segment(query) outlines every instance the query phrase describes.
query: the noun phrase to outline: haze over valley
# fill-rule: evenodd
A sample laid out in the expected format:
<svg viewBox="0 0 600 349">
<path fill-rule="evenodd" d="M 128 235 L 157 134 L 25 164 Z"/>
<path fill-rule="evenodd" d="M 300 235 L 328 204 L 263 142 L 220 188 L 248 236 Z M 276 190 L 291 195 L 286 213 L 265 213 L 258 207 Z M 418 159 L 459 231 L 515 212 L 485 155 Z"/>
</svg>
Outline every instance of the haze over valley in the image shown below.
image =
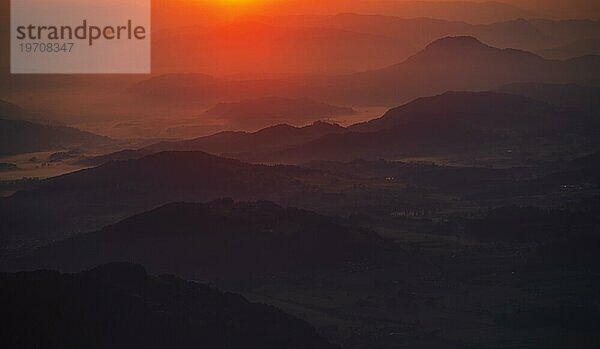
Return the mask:
<svg viewBox="0 0 600 349">
<path fill-rule="evenodd" d="M 0 2 L 0 64 L 0 296 L 3 322 L 10 324 L 0 330 L 0 347 L 37 348 L 337 348 L 360 349 L 407 348 L 599 348 L 600 234 L 600 9 L 594 1 L 539 1 L 265 0 L 224 1 L 152 0 L 152 74 L 94 75 L 10 74 L 9 0 Z"/>
</svg>

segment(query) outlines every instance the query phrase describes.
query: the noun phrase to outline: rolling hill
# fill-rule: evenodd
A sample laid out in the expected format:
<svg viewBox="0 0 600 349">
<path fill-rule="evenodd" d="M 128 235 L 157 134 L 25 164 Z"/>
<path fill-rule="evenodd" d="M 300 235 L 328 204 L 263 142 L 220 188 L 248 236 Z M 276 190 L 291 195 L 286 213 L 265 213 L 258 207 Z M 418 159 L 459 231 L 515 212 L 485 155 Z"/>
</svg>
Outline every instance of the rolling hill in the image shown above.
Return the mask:
<svg viewBox="0 0 600 349">
<path fill-rule="evenodd" d="M 32 152 L 62 149 L 66 147 L 83 147 L 103 145 L 112 142 L 109 138 L 78 130 L 70 127 L 41 124 L 31 120 L 35 120 L 34 116 L 14 104 L 0 101 L 0 155 L 9 155 Z"/>
<path fill-rule="evenodd" d="M 249 302 L 239 295 L 225 293 L 199 283 L 187 281 L 171 275 L 149 276 L 142 266 L 123 263 L 113 263 L 75 274 L 62 274 L 51 271 L 39 271 L 27 273 L 0 274 L 0 305 L 3 310 L 0 316 L 4 325 L 0 330 L 0 343 L 3 347 L 20 348 L 157 348 L 197 348 L 201 347 L 220 348 L 313 348 L 317 349 L 336 348 L 318 335 L 308 324 L 273 307 Z"/>
<path fill-rule="evenodd" d="M 247 161 L 258 162 L 302 163 L 314 160 L 333 160 L 344 161 L 362 158 L 373 159 L 379 158 L 392 159 L 398 157 L 429 154 L 444 155 L 477 152 L 496 154 L 511 152 L 536 153 L 544 147 L 551 149 L 562 146 L 564 152 L 582 153 L 595 151 L 598 141 L 595 131 L 600 127 L 594 102 L 597 94 L 594 88 L 585 86 L 525 83 L 504 86 L 498 91 L 511 92 L 450 92 L 435 96 L 419 98 L 404 105 L 391 109 L 380 118 L 351 126 L 347 129 L 323 123 L 319 123 L 300 129 L 283 125 L 268 128 L 255 133 L 227 132 L 187 141 L 160 143 L 146 148 L 116 153 L 88 160 L 97 165 L 113 159 L 136 158 L 156 152 L 169 150 L 190 151 L 205 151 Z"/>
<path fill-rule="evenodd" d="M 380 69 L 351 74 L 270 80 L 220 79 L 204 75 L 192 74 L 174 74 L 154 77 L 131 87 L 131 94 L 146 101 L 159 100 L 182 103 L 213 104 L 220 101 L 232 101 L 272 96 L 291 98 L 309 98 L 331 104 L 344 105 L 396 105 L 419 97 L 459 90 L 475 91 L 490 90 L 506 84 L 522 82 L 555 83 L 574 83 L 600 78 L 600 56 L 585 56 L 564 61 L 548 60 L 530 52 L 512 49 L 502 49 L 487 45 L 472 36 L 438 38 L 422 50 L 400 63 Z"/>
<path fill-rule="evenodd" d="M 306 16 L 258 16 L 250 20 L 242 19 L 231 23 L 214 25 L 198 23 L 186 28 L 165 29 L 157 33 L 154 39 L 155 50 L 154 71 L 158 73 L 189 72 L 204 72 L 216 75 L 307 74 L 338 74 L 368 70 L 393 64 L 414 54 L 432 41 L 447 36 L 473 36 L 493 46 L 516 48 L 531 51 L 566 45 L 575 41 L 600 35 L 600 26 L 598 22 L 581 20 L 561 21 L 526 19 L 522 16 L 483 24 L 473 24 L 463 21 L 450 21 L 438 16 L 419 15 L 412 17 L 404 15 L 394 16 L 361 12 L 349 13 L 344 13 L 327 16 L 310 15 Z M 172 55 L 179 47 L 187 47 L 186 55 Z M 248 41 L 257 44 L 259 48 L 248 46 Z M 193 46 L 185 44 L 190 42 L 196 42 Z"/>
<path fill-rule="evenodd" d="M 205 116 L 212 117 L 227 121 L 232 127 L 253 128 L 266 127 L 283 123 L 304 125 L 308 122 L 313 122 L 322 119 L 342 115 L 351 115 L 356 112 L 351 108 L 330 105 L 305 98 L 299 99 L 293 99 L 277 97 L 265 97 L 261 98 L 227 103 L 220 103 L 205 112 Z"/>
<path fill-rule="evenodd" d="M 600 39 L 596 38 L 590 38 L 575 41 L 567 44 L 538 51 L 536 52 L 544 57 L 552 59 L 568 59 L 588 55 L 600 55 Z"/>
<path fill-rule="evenodd" d="M 489 1 L 478 2 L 464 1 L 407 1 L 385 0 L 368 1 L 358 0 L 349 0 L 342 2 L 325 2 L 314 0 L 293 0 L 281 4 L 276 3 L 269 9 L 269 13 L 294 14 L 312 14 L 316 12 L 326 14 L 336 14 L 342 12 L 350 12 L 383 15 L 394 15 L 406 18 L 425 17 L 473 23 L 489 23 L 529 17 L 531 13 L 517 6 L 505 2 Z"/>
<path fill-rule="evenodd" d="M 326 270 L 342 266 L 349 262 L 370 258 L 378 238 L 372 233 L 347 227 L 333 219 L 298 209 L 281 207 L 270 202 L 237 203 L 227 199 L 204 204 L 180 203 L 167 205 L 132 217 L 94 233 L 85 234 L 40 248 L 32 253 L 17 270 L 46 268 L 68 271 L 79 271 L 102 263 L 128 261 L 143 264 L 153 272 L 192 276 L 196 278 L 224 278 L 228 276 L 246 277 L 283 272 L 302 272 L 314 270 Z"/>
<path fill-rule="evenodd" d="M 524 96 L 563 108 L 591 114 L 592 115 L 597 114 L 600 110 L 600 87 L 593 83 L 581 84 L 554 84 L 532 83 L 516 83 L 503 86 L 496 89 L 498 92 Z"/>
<path fill-rule="evenodd" d="M 17 105 L 15 104 L 0 100 L 0 119 L 5 120 L 15 120 L 28 121 L 32 121 L 33 115 L 32 115 Z"/>
<path fill-rule="evenodd" d="M 296 169 L 289 167 L 252 165 L 199 152 L 163 152 L 135 160 L 117 161 L 100 166 L 41 181 L 33 189 L 19 192 L 10 197 L 0 199 L 0 246 L 36 245 L 56 238 L 86 231 L 93 231 L 133 214 L 170 202 L 183 201 L 206 201 L 224 197 L 239 199 L 275 199 L 297 191 L 306 190 L 305 185 L 294 179 L 292 175 Z"/>
<path fill-rule="evenodd" d="M 467 127 L 467 122 L 473 127 L 485 128 L 489 129 L 533 127 L 541 122 L 540 117 L 549 120 L 556 111 L 549 105 L 521 96 L 488 92 L 450 92 L 436 96 L 419 98 L 411 102 L 396 108 L 392 108 L 380 118 L 354 125 L 348 128 L 352 131 L 365 132 L 376 132 L 410 124 L 419 123 L 427 124 L 436 122 L 440 124 L 450 123 Z"/>
<path fill-rule="evenodd" d="M 248 153 L 264 152 L 282 150 L 294 145 L 298 145 L 315 140 L 327 135 L 348 132 L 345 128 L 336 124 L 332 124 L 324 122 L 316 122 L 312 124 L 304 127 L 296 127 L 284 124 L 268 127 L 253 133 L 241 132 L 224 132 L 213 135 L 185 141 L 160 143 L 142 149 L 146 151 L 166 151 L 170 150 L 183 151 L 203 151 L 216 154 L 239 156 Z"/>
<path fill-rule="evenodd" d="M 597 131 L 600 127 L 597 118 L 591 118 L 588 113 L 567 112 L 548 104 L 525 97 L 488 92 L 450 92 L 437 96 L 418 99 L 403 106 L 391 110 L 381 118 L 351 127 L 349 133 L 329 135 L 317 140 L 273 154 L 269 159 L 293 163 L 314 160 L 350 160 L 358 158 L 380 158 L 393 159 L 405 156 L 432 155 L 445 156 L 474 153 L 497 155 L 510 151 L 535 153 L 556 147 L 565 152 L 587 152 L 598 147 Z"/>
<path fill-rule="evenodd" d="M 348 132 L 345 128 L 338 125 L 324 122 L 317 122 L 304 127 L 296 127 L 284 124 L 268 127 L 256 132 L 235 132 L 227 131 L 212 135 L 189 140 L 157 143 L 137 150 L 125 150 L 87 159 L 83 162 L 88 165 L 100 165 L 112 161 L 136 159 L 162 151 L 201 151 L 238 159 L 243 159 L 257 153 L 270 153 L 315 140 L 329 134 Z"/>
<path fill-rule="evenodd" d="M 317 91 L 338 103 L 353 100 L 357 103 L 388 105 L 410 100 L 421 96 L 434 95 L 448 91 L 459 90 L 475 91 L 492 89 L 505 84 L 519 82 L 549 82 L 558 83 L 575 82 L 598 78 L 597 73 L 600 69 L 600 57 L 590 56 L 564 61 L 547 60 L 529 52 L 511 49 L 500 49 L 487 45 L 472 37 L 447 37 L 433 42 L 423 50 L 401 63 L 383 69 L 338 77 L 333 85 L 328 81 L 323 81 L 321 86 L 317 85 L 313 90 Z"/>
<path fill-rule="evenodd" d="M 530 51 L 565 45 L 582 39 L 598 37 L 600 33 L 600 22 L 589 20 L 562 20 L 528 19 L 520 18 L 486 24 L 473 24 L 462 21 L 451 21 L 440 19 L 442 17 L 424 17 L 406 18 L 402 16 L 380 15 L 367 15 L 356 13 L 343 13 L 329 16 L 284 17 L 263 17 L 257 20 L 279 26 L 283 25 L 323 27 L 335 28 L 350 31 L 369 33 L 376 35 L 403 39 L 407 49 L 411 47 L 418 49 L 437 39 L 449 36 L 473 36 L 493 46 L 500 47 L 511 47 Z"/>
</svg>

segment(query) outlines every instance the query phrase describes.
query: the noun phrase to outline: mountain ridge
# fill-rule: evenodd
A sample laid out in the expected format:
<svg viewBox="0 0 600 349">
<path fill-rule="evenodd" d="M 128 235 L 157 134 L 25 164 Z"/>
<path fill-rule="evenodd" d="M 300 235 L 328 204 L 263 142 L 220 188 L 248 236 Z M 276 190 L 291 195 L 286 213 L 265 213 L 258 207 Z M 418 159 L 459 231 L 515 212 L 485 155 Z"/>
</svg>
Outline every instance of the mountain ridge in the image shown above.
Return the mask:
<svg viewBox="0 0 600 349">
<path fill-rule="evenodd" d="M 46 348 L 99 348 L 108 347 L 120 349 L 131 348 L 166 348 L 175 345 L 179 348 L 195 348 L 207 346 L 213 348 L 283 348 L 296 349 L 308 347 L 321 349 L 337 348 L 318 335 L 310 325 L 271 306 L 249 302 L 237 294 L 225 293 L 199 283 L 184 280 L 173 275 L 149 276 L 142 266 L 126 263 L 112 263 L 74 274 L 63 274 L 51 271 L 22 272 L 12 274 L 0 273 L 0 301 L 3 311 L 1 317 L 6 324 L 0 330 L 4 345 L 21 348 L 32 348 L 42 346 Z"/>
<path fill-rule="evenodd" d="M 202 152 L 160 152 L 142 158 L 109 162 L 103 165 L 40 181 L 30 189 L 17 192 L 10 197 L 0 199 L 0 247 L 36 244 L 87 231 L 93 231 L 131 215 L 172 201 L 206 201 L 223 197 L 231 197 L 238 200 L 267 199 L 277 200 L 280 196 L 308 189 L 307 185 L 295 179 L 293 175 L 298 169 L 293 167 L 257 165 L 220 157 Z"/>
<path fill-rule="evenodd" d="M 34 116 L 20 107 L 12 103 L 6 102 L 0 100 L 0 155 L 11 155 L 41 151 L 46 151 L 59 149 L 63 149 L 67 147 L 107 145 L 113 141 L 109 138 L 71 127 L 39 123 Z"/>
<path fill-rule="evenodd" d="M 353 261 L 372 258 L 372 249 L 380 242 L 375 234 L 345 225 L 341 219 L 330 218 L 305 210 L 280 206 L 268 201 L 246 202 L 235 202 L 231 199 L 220 199 L 205 204 L 181 202 L 166 204 L 155 209 L 133 216 L 95 232 L 81 235 L 39 248 L 23 259 L 23 265 L 16 261 L 19 270 L 46 268 L 68 271 L 80 271 L 103 263 L 133 261 L 144 265 L 154 272 L 214 278 L 235 275 L 243 277 L 283 272 L 305 272 L 315 269 L 324 270 L 339 267 Z"/>
</svg>

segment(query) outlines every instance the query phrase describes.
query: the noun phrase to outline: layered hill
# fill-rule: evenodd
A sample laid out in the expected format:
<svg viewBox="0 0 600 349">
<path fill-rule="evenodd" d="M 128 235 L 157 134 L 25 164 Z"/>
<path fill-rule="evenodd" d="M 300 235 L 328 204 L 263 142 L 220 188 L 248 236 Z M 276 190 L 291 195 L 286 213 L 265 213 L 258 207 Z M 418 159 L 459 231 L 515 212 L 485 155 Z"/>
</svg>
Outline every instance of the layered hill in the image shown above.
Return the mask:
<svg viewBox="0 0 600 349">
<path fill-rule="evenodd" d="M 310 160 L 349 160 L 359 158 L 394 158 L 406 156 L 431 155 L 446 156 L 452 154 L 462 154 L 477 153 L 490 155 L 516 151 L 537 153 L 556 148 L 564 152 L 585 152 L 598 146 L 597 131 L 599 127 L 598 120 L 589 114 L 566 111 L 546 103 L 525 97 L 488 92 L 450 92 L 437 96 L 418 99 L 403 106 L 391 110 L 381 118 L 351 127 L 351 132 L 328 136 L 272 155 L 273 159 L 289 162 L 304 162 Z"/>
<path fill-rule="evenodd" d="M 33 115 L 32 115 L 17 105 L 6 101 L 0 100 L 0 119 L 5 120 L 19 120 L 32 121 Z"/>
<path fill-rule="evenodd" d="M 203 137 L 191 140 L 167 143 L 160 143 L 144 149 L 154 151 L 160 150 L 195 151 L 204 151 L 217 154 L 234 154 L 273 151 L 282 150 L 291 146 L 298 145 L 315 140 L 327 135 L 348 132 L 345 128 L 338 125 L 324 122 L 317 122 L 304 127 L 296 127 L 284 124 L 268 127 L 253 133 L 241 132 L 225 132 L 216 134 L 211 136 Z"/>
<path fill-rule="evenodd" d="M 501 86 L 495 90 L 499 92 L 525 96 L 534 99 L 563 108 L 591 114 L 597 114 L 600 110 L 600 86 L 594 83 L 578 84 L 554 84 L 532 83 L 517 83 Z"/>
<path fill-rule="evenodd" d="M 546 59 L 527 51 L 512 49 L 502 49 L 487 45 L 472 36 L 444 37 L 431 43 L 422 50 L 400 63 L 380 69 L 351 74 L 319 76 L 291 79 L 264 80 L 251 80 L 219 79 L 204 75 L 178 74 L 154 77 L 133 87 L 130 93 L 144 100 L 162 99 L 172 101 L 213 104 L 217 101 L 231 101 L 272 96 L 291 98 L 309 98 L 331 104 L 348 105 L 396 105 L 419 97 L 438 94 L 454 90 L 465 90 L 469 91 L 490 90 L 506 84 L 522 82 L 553 83 L 573 83 L 600 78 L 600 58 L 596 56 L 587 56 L 561 61 Z"/>
<path fill-rule="evenodd" d="M 35 120 L 34 116 L 17 106 L 7 102 L 0 101 L 0 155 L 11 155 L 16 154 L 60 149 L 77 146 L 82 147 L 96 146 L 111 143 L 109 138 L 78 130 L 70 127 L 42 124 L 31 120 Z"/>
<path fill-rule="evenodd" d="M 594 55 L 600 55 L 600 38 L 589 38 L 587 39 L 582 39 L 571 42 L 567 44 L 538 51 L 539 54 L 545 57 L 553 59 L 568 59 L 581 56 L 593 54 Z"/>
<path fill-rule="evenodd" d="M 308 324 L 269 306 L 250 303 L 239 295 L 224 293 L 199 283 L 186 281 L 171 275 L 149 276 L 142 266 L 122 263 L 106 265 L 75 274 L 62 274 L 50 271 L 39 271 L 27 273 L 0 274 L 0 304 L 3 310 L 1 317 L 4 324 L 0 330 L 0 343 L 3 347 L 18 348 L 153 348 L 197 348 L 201 347 L 220 348 L 336 348 L 318 335 Z"/>
<path fill-rule="evenodd" d="M 238 199 L 276 199 L 289 193 L 305 189 L 304 185 L 295 180 L 292 175 L 296 169 L 288 167 L 252 165 L 199 152 L 163 152 L 135 160 L 111 162 L 101 166 L 41 181 L 33 189 L 16 193 L 12 197 L 0 200 L 0 228 L 3 245 L 12 245 L 26 242 L 47 241 L 62 236 L 84 231 L 93 231 L 132 214 L 170 202 L 183 201 L 207 201 L 223 197 L 230 197 Z"/>
<path fill-rule="evenodd" d="M 282 123 L 301 124 L 301 125 L 322 119 L 342 115 L 350 115 L 355 113 L 352 108 L 342 107 L 332 105 L 305 98 L 295 99 L 276 97 L 264 97 L 259 99 L 245 100 L 238 102 L 220 103 L 205 112 L 205 116 L 212 117 L 227 121 L 230 125 L 247 128 L 250 127 L 265 127 Z"/>
<path fill-rule="evenodd" d="M 94 233 L 82 235 L 41 248 L 34 252 L 18 269 L 47 268 L 65 271 L 78 271 L 94 265 L 110 262 L 128 261 L 142 263 L 152 271 L 211 278 L 222 278 L 233 275 L 245 277 L 270 273 L 319 270 L 325 270 L 342 266 L 346 263 L 370 258 L 378 240 L 374 234 L 348 227 L 333 219 L 310 212 L 293 208 L 284 208 L 270 202 L 236 203 L 229 199 L 204 204 L 180 203 L 167 205 L 133 217 Z"/>
<path fill-rule="evenodd" d="M 366 15 L 355 13 L 342 13 L 331 16 L 314 16 L 291 18 L 272 17 L 260 18 L 261 21 L 278 25 L 311 26 L 328 27 L 373 34 L 383 36 L 401 38 L 408 46 L 418 49 L 437 39 L 449 36 L 473 36 L 493 46 L 518 48 L 523 50 L 536 51 L 566 45 L 582 40 L 592 39 L 600 35 L 600 22 L 591 20 L 563 20 L 529 19 L 520 18 L 486 24 L 473 24 L 463 21 L 453 21 L 443 20 L 438 17 L 421 17 L 407 18 L 403 16 L 377 15 Z M 582 49 L 581 54 L 564 57 L 568 58 L 593 53 Z"/>
<path fill-rule="evenodd" d="M 171 142 L 162 142 L 136 150 L 126 150 L 87 159 L 86 164 L 98 165 L 117 160 L 137 159 L 155 153 L 163 151 L 202 151 L 214 154 L 241 159 L 252 157 L 259 153 L 261 154 L 284 150 L 290 147 L 300 145 L 320 138 L 327 135 L 348 132 L 345 128 L 338 125 L 324 122 L 317 122 L 304 127 L 296 127 L 284 124 L 268 127 L 255 132 L 234 132 L 228 131 L 194 139 Z"/>
<path fill-rule="evenodd" d="M 443 126 L 447 123 L 468 127 L 467 121 L 473 127 L 478 127 L 490 129 L 532 127 L 541 122 L 540 116 L 546 120 L 552 116 L 548 114 L 557 114 L 556 110 L 550 105 L 522 96 L 489 92 L 448 92 L 441 95 L 419 98 L 402 106 L 391 109 L 380 118 L 351 126 L 350 131 L 367 132 L 381 131 L 401 126 L 416 123 L 430 124 L 436 122 Z"/>
<path fill-rule="evenodd" d="M 536 153 L 551 149 L 560 151 L 571 157 L 593 151 L 598 143 L 597 131 L 600 127 L 597 116 L 596 98 L 598 94 L 595 88 L 577 85 L 524 83 L 507 85 L 498 90 L 512 93 L 492 92 L 450 92 L 435 96 L 419 98 L 401 106 L 391 109 L 380 118 L 345 128 L 324 123 L 317 123 L 304 128 L 297 128 L 281 125 L 265 129 L 255 133 L 227 132 L 187 141 L 160 143 L 146 148 L 116 153 L 88 160 L 99 165 L 113 159 L 138 158 L 150 153 L 169 150 L 204 151 L 253 162 L 303 163 L 313 160 L 345 160 L 382 158 L 387 159 L 416 155 L 443 155 L 478 152 L 491 154 Z"/>
<path fill-rule="evenodd" d="M 353 100 L 370 104 L 388 105 L 420 97 L 456 90 L 476 91 L 481 90 L 489 90 L 505 84 L 519 82 L 547 82 L 558 83 L 575 82 L 598 78 L 596 72 L 600 70 L 600 58 L 596 56 L 589 56 L 563 61 L 548 60 L 529 52 L 512 49 L 500 49 L 485 44 L 473 37 L 446 37 L 433 42 L 423 50 L 401 63 L 382 69 L 339 77 L 333 87 L 321 86 L 326 96 L 341 101 Z"/>
<path fill-rule="evenodd" d="M 205 25 L 196 23 L 187 28 L 163 29 L 153 37 L 156 54 L 153 57 L 153 71 L 158 73 L 177 72 L 207 72 L 218 76 L 237 74 L 249 75 L 256 74 L 289 74 L 342 73 L 365 70 L 392 63 L 395 57 L 403 57 L 415 50 L 401 38 L 377 35 L 359 31 L 352 31 L 330 27 L 291 26 L 287 25 L 275 26 L 255 21 L 241 20 Z M 173 54 L 183 47 L 187 48 L 185 55 Z"/>
</svg>

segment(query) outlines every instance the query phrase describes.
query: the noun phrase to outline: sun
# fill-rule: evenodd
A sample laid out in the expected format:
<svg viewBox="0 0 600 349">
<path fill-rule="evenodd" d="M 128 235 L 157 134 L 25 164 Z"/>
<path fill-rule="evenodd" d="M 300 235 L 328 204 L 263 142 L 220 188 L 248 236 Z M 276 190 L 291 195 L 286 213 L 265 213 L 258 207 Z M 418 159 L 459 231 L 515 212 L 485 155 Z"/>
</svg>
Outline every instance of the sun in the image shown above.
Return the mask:
<svg viewBox="0 0 600 349">
<path fill-rule="evenodd" d="M 271 6 L 280 0 L 212 0 L 215 5 L 220 8 L 221 14 L 227 17 L 236 17 L 248 15 L 259 14 L 265 12 L 269 12 L 268 10 Z"/>
<path fill-rule="evenodd" d="M 270 1 L 266 0 L 216 0 L 219 5 L 229 7 L 244 7 L 261 6 Z"/>
<path fill-rule="evenodd" d="M 275 8 L 281 4 L 290 0 L 164 0 L 167 1 L 180 1 L 188 6 L 202 10 L 205 14 L 209 12 L 216 18 L 223 20 L 236 20 L 249 16 L 269 14 Z"/>
<path fill-rule="evenodd" d="M 254 0 L 219 0 L 219 2 L 223 5 L 246 5 L 254 3 L 260 3 L 260 1 Z"/>
</svg>

